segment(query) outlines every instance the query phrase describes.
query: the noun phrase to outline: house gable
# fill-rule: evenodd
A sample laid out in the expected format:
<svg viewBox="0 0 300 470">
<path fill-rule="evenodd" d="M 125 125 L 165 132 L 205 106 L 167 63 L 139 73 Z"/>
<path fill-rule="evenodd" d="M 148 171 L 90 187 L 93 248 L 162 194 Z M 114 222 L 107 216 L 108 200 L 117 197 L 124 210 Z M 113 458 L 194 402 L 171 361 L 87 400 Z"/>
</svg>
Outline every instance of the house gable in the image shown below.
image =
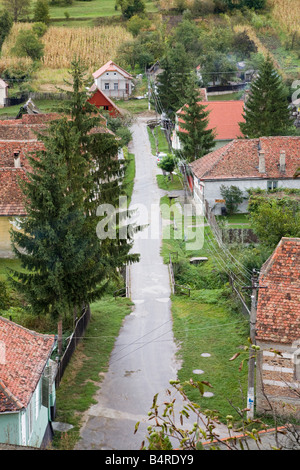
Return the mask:
<svg viewBox="0 0 300 470">
<path fill-rule="evenodd" d="M 257 309 L 256 335 L 258 340 L 286 344 L 291 344 L 295 341 L 300 339 L 300 238 L 282 238 L 271 257 L 267 261 L 262 268 L 259 281 L 260 285 L 266 287 L 259 290 Z"/>
<path fill-rule="evenodd" d="M 268 179 L 272 178 L 281 179 L 293 178 L 296 170 L 300 164 L 300 137 L 295 137 L 263 137 L 259 139 L 236 139 L 223 147 L 214 151 L 195 161 L 190 164 L 190 168 L 196 177 L 202 180 L 251 179 Z M 265 165 L 260 165 L 262 159 Z M 281 164 L 283 160 L 284 155 L 284 165 Z"/>
<path fill-rule="evenodd" d="M 0 364 L 0 412 L 13 411 L 18 411 L 23 408 L 27 407 L 40 379 L 55 344 L 55 336 L 39 334 L 23 327 L 0 316 L 0 341 L 2 348 L 2 352 Z"/>
<path fill-rule="evenodd" d="M 117 107 L 113 101 L 100 90 L 96 88 L 96 90 L 88 100 L 89 103 L 93 104 L 97 107 L 109 112 L 110 115 L 114 117 L 118 116 L 122 114 L 121 110 Z"/>
</svg>

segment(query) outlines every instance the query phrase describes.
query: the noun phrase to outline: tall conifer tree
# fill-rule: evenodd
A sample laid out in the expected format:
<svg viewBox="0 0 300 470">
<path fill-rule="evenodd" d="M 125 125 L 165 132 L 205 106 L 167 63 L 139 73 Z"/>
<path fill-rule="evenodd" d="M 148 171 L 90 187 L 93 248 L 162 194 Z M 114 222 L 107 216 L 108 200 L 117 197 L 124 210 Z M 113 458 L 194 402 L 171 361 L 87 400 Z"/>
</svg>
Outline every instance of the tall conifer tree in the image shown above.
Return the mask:
<svg viewBox="0 0 300 470">
<path fill-rule="evenodd" d="M 287 135 L 291 129 L 292 122 L 291 121 L 287 97 L 282 80 L 275 69 L 272 61 L 269 56 L 261 66 L 259 70 L 257 79 L 251 84 L 249 97 L 245 105 L 245 112 L 244 114 L 245 122 L 240 123 L 241 130 L 246 137 L 251 138 L 256 138 L 266 136 Z"/>
<path fill-rule="evenodd" d="M 12 231 L 12 240 L 14 251 L 26 272 L 14 272 L 14 285 L 22 293 L 31 305 L 33 312 L 39 315 L 49 313 L 52 317 L 57 318 L 65 316 L 76 307 L 99 297 L 102 293 L 106 282 L 105 263 L 101 259 L 99 249 L 94 236 L 88 236 L 85 227 L 85 216 L 81 206 L 74 204 L 73 193 L 70 189 L 68 174 L 67 155 L 71 152 L 75 152 L 78 145 L 78 136 L 74 130 L 70 129 L 67 120 L 62 119 L 49 126 L 47 134 L 43 136 L 46 151 L 39 151 L 33 156 L 28 156 L 32 168 L 32 172 L 27 173 L 27 179 L 20 183 L 26 200 L 26 208 L 27 216 L 21 223 L 21 231 Z"/>
<path fill-rule="evenodd" d="M 199 92 L 199 88 L 194 85 L 189 88 L 186 105 L 182 109 L 182 122 L 180 122 L 180 127 L 183 130 L 178 132 L 178 134 L 180 141 L 183 145 L 183 153 L 187 161 L 191 162 L 203 156 L 211 151 L 214 147 L 214 129 L 208 129 L 209 116 L 209 112 L 204 104 L 199 104 L 202 99 Z"/>
<path fill-rule="evenodd" d="M 123 229 L 123 237 L 117 237 L 120 223 L 118 211 L 119 197 L 123 194 L 122 177 L 125 169 L 117 157 L 118 145 L 114 136 L 103 133 L 103 123 L 96 108 L 89 105 L 83 79 L 83 70 L 79 62 L 75 61 L 72 66 L 73 90 L 67 111 L 67 115 L 52 123 L 40 138 L 45 143 L 45 150 L 29 158 L 32 168 L 26 181 L 21 184 L 26 201 L 27 217 L 22 221 L 21 232 L 12 231 L 12 240 L 15 253 L 28 272 L 14 272 L 14 284 L 19 291 L 23 293 L 37 314 L 49 313 L 56 318 L 100 297 L 104 292 L 110 279 L 116 274 L 117 268 L 138 260 L 138 255 L 129 253 L 132 245 L 131 231 Z M 99 238 L 96 230 L 97 224 L 101 219 L 98 215 L 98 207 L 104 204 L 110 204 L 115 210 L 116 236 Z"/>
</svg>

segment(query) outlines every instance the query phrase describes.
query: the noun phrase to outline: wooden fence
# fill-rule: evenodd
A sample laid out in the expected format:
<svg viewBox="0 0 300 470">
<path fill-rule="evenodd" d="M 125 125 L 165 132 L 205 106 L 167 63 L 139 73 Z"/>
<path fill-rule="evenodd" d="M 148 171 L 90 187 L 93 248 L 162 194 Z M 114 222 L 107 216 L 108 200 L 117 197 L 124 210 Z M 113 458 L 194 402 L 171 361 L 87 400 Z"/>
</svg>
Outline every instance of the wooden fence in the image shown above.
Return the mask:
<svg viewBox="0 0 300 470">
<path fill-rule="evenodd" d="M 80 318 L 76 321 L 74 330 L 72 334 L 69 339 L 67 347 L 62 356 L 59 360 L 58 364 L 56 377 L 55 382 L 56 388 L 58 388 L 66 368 L 69 363 L 72 356 L 76 348 L 78 343 L 83 336 L 86 330 L 88 324 L 90 320 L 91 316 L 90 305 L 84 308 L 83 312 Z"/>
</svg>

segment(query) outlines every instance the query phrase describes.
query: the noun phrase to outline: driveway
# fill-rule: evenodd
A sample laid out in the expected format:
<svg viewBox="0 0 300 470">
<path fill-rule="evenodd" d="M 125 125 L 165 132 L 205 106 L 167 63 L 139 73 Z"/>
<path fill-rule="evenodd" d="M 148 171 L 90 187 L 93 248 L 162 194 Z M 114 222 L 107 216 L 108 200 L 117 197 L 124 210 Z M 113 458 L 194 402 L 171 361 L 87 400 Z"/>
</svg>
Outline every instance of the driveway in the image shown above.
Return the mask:
<svg viewBox="0 0 300 470">
<path fill-rule="evenodd" d="M 165 393 L 171 379 L 175 379 L 177 374 L 176 349 L 172 332 L 169 272 L 160 255 L 161 241 L 161 229 L 159 207 L 161 193 L 156 184 L 157 165 L 156 158 L 152 156 L 145 119 L 139 117 L 132 127 L 133 139 L 130 151 L 136 155 L 136 175 L 131 207 L 137 209 L 136 216 L 141 223 L 149 224 L 141 234 L 136 235 L 133 251 L 140 254 L 140 262 L 130 266 L 130 282 L 131 298 L 134 304 L 133 311 L 125 320 L 115 344 L 108 371 L 96 397 L 97 403 L 90 408 L 86 414 L 77 449 L 96 450 L 138 450 L 147 434 L 147 414 L 150 409 L 154 395 L 159 392 L 160 402 L 164 401 Z M 134 435 L 135 423 L 141 422 L 138 432 Z"/>
</svg>

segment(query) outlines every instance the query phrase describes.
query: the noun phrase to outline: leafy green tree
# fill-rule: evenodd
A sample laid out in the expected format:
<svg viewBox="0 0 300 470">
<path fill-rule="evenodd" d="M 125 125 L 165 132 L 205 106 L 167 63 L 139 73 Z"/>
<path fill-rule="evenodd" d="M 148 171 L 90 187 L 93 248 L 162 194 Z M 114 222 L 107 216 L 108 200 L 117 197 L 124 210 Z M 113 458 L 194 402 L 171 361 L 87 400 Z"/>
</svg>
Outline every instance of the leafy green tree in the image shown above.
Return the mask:
<svg viewBox="0 0 300 470">
<path fill-rule="evenodd" d="M 220 187 L 220 191 L 221 195 L 225 200 L 227 210 L 229 214 L 232 214 L 236 212 L 239 204 L 243 202 L 243 192 L 236 186 L 232 185 L 229 187 L 224 186 L 226 185 L 221 185 Z"/>
<path fill-rule="evenodd" d="M 145 18 L 138 15 L 134 15 L 128 20 L 127 25 L 127 29 L 131 32 L 134 37 L 138 36 L 138 35 L 142 29 L 146 29 L 149 28 L 150 24 L 151 24 L 148 18 Z"/>
<path fill-rule="evenodd" d="M 191 86 L 188 92 L 186 104 L 182 109 L 182 113 L 181 117 L 183 122 L 180 122 L 180 127 L 183 130 L 178 132 L 178 134 L 180 141 L 183 145 L 183 152 L 187 161 L 192 161 L 202 157 L 213 149 L 215 145 L 214 138 L 214 129 L 208 129 L 209 117 L 209 112 L 204 104 L 200 104 L 201 100 L 198 87 Z"/>
<path fill-rule="evenodd" d="M 37 1 L 34 7 L 34 16 L 33 20 L 36 22 L 41 22 L 47 24 L 45 25 L 49 25 L 50 21 L 49 5 L 47 0 L 37 0 Z"/>
<path fill-rule="evenodd" d="M 282 237 L 300 237 L 300 213 L 298 201 L 291 198 L 286 197 L 282 199 L 276 198 L 271 198 L 267 199 L 263 197 L 254 197 L 250 198 L 249 207 L 250 221 L 253 229 L 259 238 L 261 242 L 269 246 L 275 247 Z"/>
<path fill-rule="evenodd" d="M 167 154 L 167 155 L 163 157 L 158 166 L 164 171 L 168 173 L 170 173 L 171 179 L 173 182 L 173 172 L 176 166 L 176 162 L 174 156 L 171 154 Z"/>
<path fill-rule="evenodd" d="M 246 122 L 240 123 L 240 128 L 244 135 L 250 138 L 256 138 L 264 136 L 268 136 L 285 135 L 290 132 L 292 125 L 288 104 L 287 94 L 281 78 L 278 74 L 274 67 L 272 60 L 268 57 L 263 63 L 259 70 L 257 79 L 251 84 L 249 97 L 246 103 L 244 117 Z"/>
<path fill-rule="evenodd" d="M 236 64 L 229 59 L 224 54 L 220 52 L 216 49 L 211 51 L 203 56 L 200 61 L 201 67 L 201 73 L 203 77 L 203 82 L 206 86 L 209 82 L 213 82 L 214 86 L 218 81 L 223 85 L 227 84 L 231 80 L 236 76 L 237 69 Z"/>
<path fill-rule="evenodd" d="M 250 9 L 260 10 L 265 8 L 268 1 L 264 0 L 214 0 L 216 7 L 217 11 L 219 11 L 223 12 L 227 10 L 241 9 L 242 8 L 246 7 Z"/>
<path fill-rule="evenodd" d="M 21 30 L 18 35 L 16 41 L 15 45 L 12 51 L 16 56 L 21 57 L 29 57 L 35 61 L 39 61 L 43 57 L 44 51 L 44 45 L 39 38 L 35 35 L 33 31 L 29 30 Z"/>
<path fill-rule="evenodd" d="M 2 46 L 4 42 L 4 41 L 10 32 L 13 24 L 13 20 L 10 13 L 6 10 L 1 13 L 0 18 L 0 54 L 1 52 Z"/>
<path fill-rule="evenodd" d="M 32 29 L 33 33 L 39 38 L 43 37 L 48 29 L 46 24 L 42 22 L 38 22 L 33 24 Z"/>
<path fill-rule="evenodd" d="M 133 16 L 135 15 L 142 14 L 145 12 L 145 4 L 144 0 L 116 0 L 116 6 L 120 6 L 121 7 L 122 15 L 124 18 L 129 19 Z"/>
<path fill-rule="evenodd" d="M 13 18 L 13 21 L 16 22 L 24 18 L 29 15 L 31 1 L 29 0 L 3 0 L 2 2 L 5 9 L 10 13 Z"/>
</svg>

